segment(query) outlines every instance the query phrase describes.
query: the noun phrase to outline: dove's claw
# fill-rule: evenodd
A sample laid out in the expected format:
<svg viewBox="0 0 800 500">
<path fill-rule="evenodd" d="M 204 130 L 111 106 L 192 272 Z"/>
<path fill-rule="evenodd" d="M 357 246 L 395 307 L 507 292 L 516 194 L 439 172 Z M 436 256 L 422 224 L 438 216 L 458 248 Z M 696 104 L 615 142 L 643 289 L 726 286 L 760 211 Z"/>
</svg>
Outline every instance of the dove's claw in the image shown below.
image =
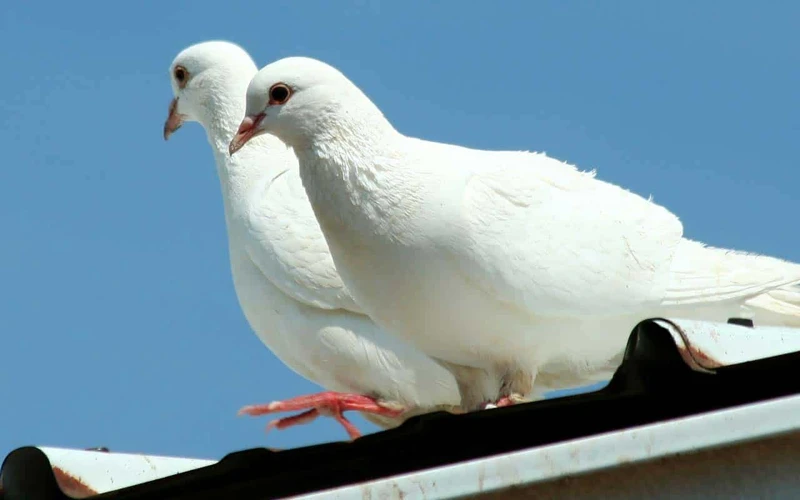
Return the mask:
<svg viewBox="0 0 800 500">
<path fill-rule="evenodd" d="M 258 416 L 278 412 L 307 410 L 300 414 L 271 421 L 267 426 L 267 430 L 274 428 L 282 429 L 312 421 L 321 415 L 329 415 L 333 417 L 344 427 L 351 439 L 356 439 L 362 435 L 357 428 L 342 413 L 346 411 L 357 411 L 391 417 L 396 417 L 403 413 L 402 409 L 388 407 L 365 395 L 331 392 L 323 392 L 281 401 L 276 401 L 266 404 L 245 406 L 239 410 L 239 415 Z"/>
</svg>

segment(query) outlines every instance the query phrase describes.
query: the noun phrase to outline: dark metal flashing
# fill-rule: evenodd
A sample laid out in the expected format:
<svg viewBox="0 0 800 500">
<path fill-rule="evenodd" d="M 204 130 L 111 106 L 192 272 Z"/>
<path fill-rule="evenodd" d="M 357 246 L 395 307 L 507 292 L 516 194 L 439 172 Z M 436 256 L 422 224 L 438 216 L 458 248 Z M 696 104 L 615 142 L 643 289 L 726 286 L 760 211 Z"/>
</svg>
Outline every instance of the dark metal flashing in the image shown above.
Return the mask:
<svg viewBox="0 0 800 500">
<path fill-rule="evenodd" d="M 711 373 L 690 367 L 671 334 L 659 320 L 647 320 L 636 326 L 629 339 L 623 362 L 608 385 L 596 392 L 460 415 L 437 413 L 414 417 L 398 428 L 365 436 L 353 442 L 339 442 L 274 452 L 263 448 L 231 453 L 214 465 L 91 497 L 99 499 L 213 499 L 222 498 L 255 499 L 282 498 L 479 458 L 491 456 L 661 421 L 723 409 L 800 393 L 800 377 L 796 376 L 800 351 L 717 368 Z M 58 487 L 47 457 L 38 448 L 26 447 L 15 450 L 7 456 L 1 470 L 4 500 L 63 500 L 68 498 Z"/>
</svg>

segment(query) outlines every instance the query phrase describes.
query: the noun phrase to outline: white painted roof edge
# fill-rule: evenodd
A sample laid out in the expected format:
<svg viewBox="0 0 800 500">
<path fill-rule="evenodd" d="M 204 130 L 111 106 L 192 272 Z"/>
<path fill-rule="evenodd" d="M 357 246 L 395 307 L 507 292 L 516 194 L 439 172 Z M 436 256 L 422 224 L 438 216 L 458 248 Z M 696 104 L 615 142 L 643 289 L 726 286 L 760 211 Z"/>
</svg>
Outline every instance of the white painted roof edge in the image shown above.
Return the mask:
<svg viewBox="0 0 800 500">
<path fill-rule="evenodd" d="M 791 327 L 759 326 L 751 327 L 725 323 L 671 318 L 654 318 L 646 321 L 654 323 L 667 330 L 672 337 L 684 361 L 694 370 L 713 373 L 716 368 L 744 363 L 792 353 L 800 351 L 800 329 Z"/>
<path fill-rule="evenodd" d="M 52 466 L 59 469 L 70 476 L 98 494 L 127 487 L 215 464 L 217 461 L 200 459 L 82 450 L 37 446 L 48 458 Z M 57 474 L 57 481 L 61 477 Z"/>
</svg>

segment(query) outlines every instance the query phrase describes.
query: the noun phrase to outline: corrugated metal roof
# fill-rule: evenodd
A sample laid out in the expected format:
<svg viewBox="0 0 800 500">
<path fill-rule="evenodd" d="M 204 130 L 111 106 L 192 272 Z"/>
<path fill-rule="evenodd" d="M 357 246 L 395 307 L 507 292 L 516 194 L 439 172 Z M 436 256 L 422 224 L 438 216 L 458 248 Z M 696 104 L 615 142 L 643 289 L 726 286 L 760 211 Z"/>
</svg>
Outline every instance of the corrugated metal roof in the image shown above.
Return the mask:
<svg viewBox="0 0 800 500">
<path fill-rule="evenodd" d="M 454 498 L 461 495 L 499 494 L 508 487 L 533 487 L 569 477 L 582 477 L 601 471 L 684 454 L 798 430 L 800 379 L 796 374 L 800 353 L 800 330 L 710 323 L 658 318 L 640 323 L 630 337 L 623 362 L 606 388 L 596 392 L 461 415 L 438 413 L 414 417 L 398 428 L 365 436 L 353 442 L 334 443 L 277 452 L 257 449 L 230 454 L 217 463 L 168 458 L 152 472 L 168 475 L 154 482 L 142 471 L 139 476 L 129 471 L 153 459 L 127 455 L 122 462 L 133 464 L 128 472 L 101 470 L 99 457 L 115 453 L 65 452 L 64 457 L 83 457 L 88 460 L 80 465 L 71 458 L 65 471 L 104 498 L 125 499 L 177 498 L 303 498 L 352 498 Z M 31 448 L 12 451 L 2 468 L 7 498 L 63 499 L 52 473 L 56 453 Z M 46 491 L 40 486 L 49 482 L 56 488 Z M 199 467 L 181 473 L 180 467 Z"/>
<path fill-rule="evenodd" d="M 473 498 L 493 492 L 525 487 L 597 471 L 636 463 L 668 458 L 679 454 L 696 453 L 736 443 L 755 441 L 800 431 L 800 395 L 656 424 L 647 425 L 498 456 L 381 479 L 307 495 L 292 497 L 313 500 L 360 500 L 366 498 L 403 498 L 451 499 L 466 496 Z M 712 492 L 707 490 L 705 498 L 713 498 Z M 795 449 L 796 458 L 800 459 L 800 449 Z"/>
</svg>

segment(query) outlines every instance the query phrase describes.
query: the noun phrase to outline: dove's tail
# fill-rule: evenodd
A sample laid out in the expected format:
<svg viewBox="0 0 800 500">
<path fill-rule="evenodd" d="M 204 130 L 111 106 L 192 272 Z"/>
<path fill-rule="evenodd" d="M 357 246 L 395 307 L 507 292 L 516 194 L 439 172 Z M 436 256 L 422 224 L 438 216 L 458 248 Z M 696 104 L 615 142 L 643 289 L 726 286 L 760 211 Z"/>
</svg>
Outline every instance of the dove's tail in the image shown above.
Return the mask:
<svg viewBox="0 0 800 500">
<path fill-rule="evenodd" d="M 700 243 L 684 239 L 676 250 L 670 272 L 670 281 L 664 296 L 663 305 L 685 311 L 693 311 L 702 317 L 703 313 L 716 308 L 727 313 L 743 306 L 753 309 L 760 318 L 760 324 L 791 321 L 800 315 L 800 265 L 777 258 L 718 248 L 708 247 Z"/>
<path fill-rule="evenodd" d="M 796 286 L 785 287 L 768 292 L 748 300 L 746 304 L 753 314 L 754 325 L 771 326 L 800 327 L 800 287 Z"/>
</svg>

